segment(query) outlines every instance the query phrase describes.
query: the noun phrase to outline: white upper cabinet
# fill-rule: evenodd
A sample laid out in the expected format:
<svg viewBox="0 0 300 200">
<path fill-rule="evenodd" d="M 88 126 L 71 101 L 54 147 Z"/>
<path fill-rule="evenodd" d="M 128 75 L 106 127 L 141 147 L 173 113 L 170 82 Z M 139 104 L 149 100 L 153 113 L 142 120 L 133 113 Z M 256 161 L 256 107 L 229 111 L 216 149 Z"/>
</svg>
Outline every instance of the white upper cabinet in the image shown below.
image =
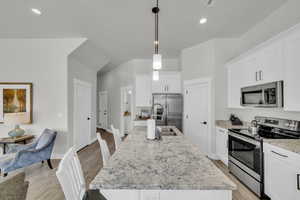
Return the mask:
<svg viewBox="0 0 300 200">
<path fill-rule="evenodd" d="M 136 78 L 135 90 L 136 92 L 135 97 L 136 95 L 136 107 L 151 107 L 152 105 L 152 79 L 151 75 L 137 75 Z"/>
<path fill-rule="evenodd" d="M 300 111 L 300 91 L 299 93 L 300 80 L 299 76 L 300 72 L 300 54 L 299 56 L 300 48 L 300 31 L 297 32 L 292 35 L 291 35 L 285 39 L 284 44 L 284 63 L 285 67 L 284 74 L 284 109 L 288 111 Z"/>
<path fill-rule="evenodd" d="M 258 78 L 262 84 L 277 81 L 283 80 L 284 78 L 284 73 L 283 75 L 284 69 L 283 48 L 283 42 L 281 41 L 277 41 L 261 49 L 258 54 L 258 70 L 259 68 Z"/>
<path fill-rule="evenodd" d="M 271 40 L 253 50 L 249 53 L 234 61 L 226 65 L 228 69 L 228 107 L 233 108 L 242 108 L 240 105 L 240 89 L 244 87 L 257 85 L 279 81 L 284 81 L 284 86 L 283 97 L 284 105 L 283 109 L 286 111 L 300 111 L 300 93 L 297 92 L 300 84 L 300 80 L 299 76 L 300 72 L 300 58 L 299 54 L 300 50 L 300 25 L 292 30 L 290 30 Z"/>
<path fill-rule="evenodd" d="M 283 73 L 284 69 L 283 54 L 283 42 L 275 42 L 273 43 L 261 48 L 255 52 L 248 55 L 244 58 L 239 61 L 244 68 L 242 74 L 241 74 L 244 78 L 241 84 L 242 87 L 249 86 L 257 85 L 267 83 L 283 80 L 284 78 Z"/>
<path fill-rule="evenodd" d="M 180 72 L 160 72 L 160 76 L 159 81 L 152 81 L 152 93 L 180 93 L 182 92 L 181 85 L 181 76 Z"/>
</svg>

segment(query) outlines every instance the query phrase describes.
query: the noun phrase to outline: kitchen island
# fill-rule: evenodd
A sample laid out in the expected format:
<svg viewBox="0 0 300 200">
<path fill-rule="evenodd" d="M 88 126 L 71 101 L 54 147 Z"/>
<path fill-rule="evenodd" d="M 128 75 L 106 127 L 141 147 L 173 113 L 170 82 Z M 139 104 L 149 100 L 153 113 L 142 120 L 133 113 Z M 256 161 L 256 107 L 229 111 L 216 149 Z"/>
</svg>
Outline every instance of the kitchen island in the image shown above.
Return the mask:
<svg viewBox="0 0 300 200">
<path fill-rule="evenodd" d="M 173 127 L 176 136 L 162 136 L 161 141 L 150 141 L 146 139 L 146 127 L 136 127 L 110 159 L 106 167 L 104 167 L 90 184 L 90 189 L 99 189 L 104 196 L 109 200 L 175 200 L 180 199 L 197 200 L 201 199 L 210 200 L 232 200 L 232 190 L 236 190 L 236 185 L 217 168 L 205 155 L 200 152 L 198 148 L 189 142 L 179 130 Z"/>
</svg>

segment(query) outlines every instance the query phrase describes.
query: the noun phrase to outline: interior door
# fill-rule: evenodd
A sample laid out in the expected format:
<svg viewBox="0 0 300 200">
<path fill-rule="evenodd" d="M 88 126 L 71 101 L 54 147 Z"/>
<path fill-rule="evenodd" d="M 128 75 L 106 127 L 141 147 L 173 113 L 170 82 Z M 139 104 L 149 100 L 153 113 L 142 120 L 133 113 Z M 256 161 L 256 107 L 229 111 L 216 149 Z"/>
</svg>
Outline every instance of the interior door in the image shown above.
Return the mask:
<svg viewBox="0 0 300 200">
<path fill-rule="evenodd" d="M 91 85 L 88 83 L 81 81 L 75 80 L 74 83 L 74 145 L 77 151 L 89 144 L 91 137 L 91 98 L 92 92 Z"/>
<path fill-rule="evenodd" d="M 99 124 L 101 128 L 107 129 L 108 127 L 108 114 L 107 109 L 108 111 L 107 106 L 107 93 L 105 90 L 104 92 L 100 92 L 99 95 Z"/>
<path fill-rule="evenodd" d="M 185 87 L 184 105 L 185 115 L 184 125 L 185 129 L 185 133 L 190 140 L 198 146 L 203 153 L 207 154 L 208 152 L 208 114 L 208 100 L 209 96 L 208 85 L 207 83 L 197 83 L 199 84 L 194 84 L 186 86 Z"/>
</svg>

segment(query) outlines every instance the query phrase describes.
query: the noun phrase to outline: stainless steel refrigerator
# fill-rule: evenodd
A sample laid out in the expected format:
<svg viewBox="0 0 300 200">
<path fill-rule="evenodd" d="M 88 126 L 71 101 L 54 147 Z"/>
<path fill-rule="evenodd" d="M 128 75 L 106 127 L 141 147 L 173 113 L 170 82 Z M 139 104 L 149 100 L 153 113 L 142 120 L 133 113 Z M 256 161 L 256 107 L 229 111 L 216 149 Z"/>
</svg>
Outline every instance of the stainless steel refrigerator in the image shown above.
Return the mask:
<svg viewBox="0 0 300 200">
<path fill-rule="evenodd" d="M 183 98 L 181 94 L 153 94 L 153 102 L 152 111 L 153 117 L 156 121 L 157 126 L 175 126 L 181 131 L 182 131 L 182 127 L 183 107 Z"/>
</svg>

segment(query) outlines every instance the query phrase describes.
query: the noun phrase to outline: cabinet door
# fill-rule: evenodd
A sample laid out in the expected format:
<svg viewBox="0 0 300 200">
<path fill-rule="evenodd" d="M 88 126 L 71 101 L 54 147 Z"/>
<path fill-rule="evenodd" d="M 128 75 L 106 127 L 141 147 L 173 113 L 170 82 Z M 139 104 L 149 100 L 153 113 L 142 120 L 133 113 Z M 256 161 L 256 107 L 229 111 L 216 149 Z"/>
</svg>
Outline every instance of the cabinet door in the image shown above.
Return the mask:
<svg viewBox="0 0 300 200">
<path fill-rule="evenodd" d="M 228 165 L 228 131 L 225 129 L 216 127 L 216 152 L 219 159 L 226 165 Z"/>
<path fill-rule="evenodd" d="M 274 200 L 293 200 L 300 199 L 300 191 L 297 185 L 298 178 L 296 174 L 300 174 L 300 164 L 296 162 L 293 162 L 285 155 L 281 153 L 279 154 L 275 151 L 270 151 L 265 154 L 265 190 L 266 194 Z"/>
<path fill-rule="evenodd" d="M 150 75 L 138 75 L 136 78 L 136 106 L 139 107 L 151 107 L 152 103 L 152 79 Z"/>
<path fill-rule="evenodd" d="M 281 41 L 276 41 L 266 47 L 262 48 L 258 53 L 257 61 L 259 76 L 259 80 L 261 84 L 283 80 L 284 76 L 283 74 L 284 70 L 283 59 L 283 42 Z"/>
<path fill-rule="evenodd" d="M 299 90 L 300 80 L 299 76 L 300 72 L 300 58 L 299 54 L 300 50 L 300 31 L 298 34 L 292 35 L 287 38 L 284 43 L 284 64 L 285 68 L 284 73 L 285 71 L 284 80 L 284 109 L 288 111 L 300 111 L 300 94 Z"/>
<path fill-rule="evenodd" d="M 254 54 L 250 55 L 240 61 L 240 65 L 241 65 L 243 69 L 241 70 L 239 75 L 241 80 L 241 87 L 253 86 L 254 85 L 260 84 L 259 75 L 258 73 L 259 71 L 257 56 L 257 54 Z"/>
<path fill-rule="evenodd" d="M 161 80 L 156 81 L 152 81 L 152 93 L 164 93 L 165 91 L 166 85 L 165 87 L 164 79 L 163 81 L 161 76 L 160 79 Z"/>
<path fill-rule="evenodd" d="M 166 92 L 169 93 L 180 93 L 182 92 L 181 81 L 181 77 L 179 73 L 178 73 L 171 75 L 167 75 L 165 76 L 165 80 Z"/>
<path fill-rule="evenodd" d="M 241 104 L 240 106 L 241 92 L 241 88 L 243 84 L 243 75 L 242 77 L 243 72 L 243 68 L 240 62 L 238 62 L 228 66 L 228 107 L 231 108 L 242 108 Z"/>
</svg>

